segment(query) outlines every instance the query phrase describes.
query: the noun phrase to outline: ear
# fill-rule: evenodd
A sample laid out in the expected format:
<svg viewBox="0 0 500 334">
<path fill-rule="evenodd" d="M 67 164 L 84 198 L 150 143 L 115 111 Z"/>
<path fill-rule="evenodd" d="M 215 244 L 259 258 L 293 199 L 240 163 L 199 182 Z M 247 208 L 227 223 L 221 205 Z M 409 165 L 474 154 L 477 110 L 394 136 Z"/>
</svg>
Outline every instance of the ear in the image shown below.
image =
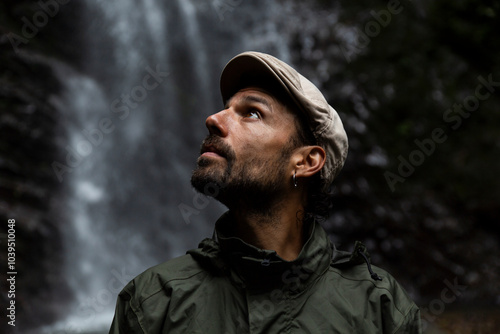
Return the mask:
<svg viewBox="0 0 500 334">
<path fill-rule="evenodd" d="M 294 168 L 292 174 L 296 173 L 296 177 L 303 178 L 307 178 L 312 176 L 320 171 L 323 167 L 325 163 L 326 159 L 326 152 L 322 147 L 318 146 L 304 146 L 297 149 L 293 156 Z"/>
</svg>

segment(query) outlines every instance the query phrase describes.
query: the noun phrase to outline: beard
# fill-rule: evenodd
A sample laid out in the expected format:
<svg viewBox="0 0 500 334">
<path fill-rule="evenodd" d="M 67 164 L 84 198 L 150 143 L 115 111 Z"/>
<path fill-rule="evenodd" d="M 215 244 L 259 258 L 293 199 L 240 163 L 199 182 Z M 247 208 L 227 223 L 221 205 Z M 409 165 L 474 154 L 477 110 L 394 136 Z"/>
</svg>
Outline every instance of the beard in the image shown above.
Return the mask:
<svg viewBox="0 0 500 334">
<path fill-rule="evenodd" d="M 202 147 L 209 146 L 215 147 L 226 159 L 212 159 L 201 156 L 197 162 L 197 168 L 192 172 L 191 185 L 200 193 L 213 197 L 230 209 L 241 206 L 261 212 L 269 214 L 275 204 L 281 201 L 288 188 L 285 181 L 288 177 L 286 170 L 288 159 L 294 149 L 290 144 L 282 150 L 281 154 L 270 160 L 258 157 L 245 161 L 238 161 L 235 156 L 235 152 L 219 137 L 214 135 L 209 135 L 203 142 Z"/>
</svg>

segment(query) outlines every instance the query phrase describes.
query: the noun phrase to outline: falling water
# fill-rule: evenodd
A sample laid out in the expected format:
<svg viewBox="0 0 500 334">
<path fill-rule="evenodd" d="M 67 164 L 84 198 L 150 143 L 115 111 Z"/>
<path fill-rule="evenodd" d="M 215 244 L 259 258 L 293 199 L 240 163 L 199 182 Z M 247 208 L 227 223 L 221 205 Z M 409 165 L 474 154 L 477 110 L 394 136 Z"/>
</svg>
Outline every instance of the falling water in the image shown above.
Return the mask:
<svg viewBox="0 0 500 334">
<path fill-rule="evenodd" d="M 209 201 L 200 206 L 189 182 L 200 142 L 206 134 L 203 120 L 221 106 L 218 94 L 218 77 L 225 62 L 239 52 L 249 49 L 267 51 L 289 60 L 286 38 L 277 33 L 276 20 L 269 17 L 283 11 L 273 2 L 265 14 L 259 9 L 260 3 L 244 4 L 240 1 L 206 1 L 201 3 L 188 0 L 167 1 L 147 0 L 139 3 L 132 0 L 111 1 L 95 0 L 87 3 L 83 14 L 86 45 L 81 46 L 86 65 L 79 71 L 67 65 L 57 65 L 54 70 L 66 88 L 64 93 L 54 98 L 54 102 L 65 117 L 64 154 L 71 162 L 71 167 L 59 176 L 66 190 L 65 199 L 67 222 L 62 228 L 65 236 L 67 281 L 74 293 L 74 301 L 60 321 L 42 331 L 63 333 L 104 332 L 110 325 L 118 292 L 136 275 L 153 265 L 183 254 L 187 249 L 194 248 L 201 239 L 211 234 L 213 223 L 223 210 L 219 204 Z M 181 204 L 195 209 L 195 213 L 187 218 L 179 209 Z M 253 17 L 252 30 L 246 17 Z M 226 7 L 217 6 L 226 3 Z"/>
</svg>

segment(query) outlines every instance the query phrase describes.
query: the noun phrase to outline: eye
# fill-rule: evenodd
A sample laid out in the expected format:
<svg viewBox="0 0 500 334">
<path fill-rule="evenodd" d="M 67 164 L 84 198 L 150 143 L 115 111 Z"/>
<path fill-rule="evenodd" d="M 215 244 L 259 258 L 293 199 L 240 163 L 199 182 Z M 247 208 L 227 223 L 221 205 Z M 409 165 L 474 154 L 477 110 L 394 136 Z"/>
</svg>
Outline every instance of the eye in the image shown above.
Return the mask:
<svg viewBox="0 0 500 334">
<path fill-rule="evenodd" d="M 258 112 L 260 111 L 255 110 L 251 110 L 247 112 L 245 116 L 248 118 L 256 119 L 260 119 L 261 117 L 260 113 Z"/>
</svg>

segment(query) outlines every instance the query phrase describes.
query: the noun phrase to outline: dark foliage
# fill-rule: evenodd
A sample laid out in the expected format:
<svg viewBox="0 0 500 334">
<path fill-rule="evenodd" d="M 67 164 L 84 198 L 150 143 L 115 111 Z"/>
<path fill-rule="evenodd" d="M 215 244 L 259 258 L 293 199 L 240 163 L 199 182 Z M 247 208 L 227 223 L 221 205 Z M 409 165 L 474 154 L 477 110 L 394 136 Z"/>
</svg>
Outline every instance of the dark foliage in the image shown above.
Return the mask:
<svg viewBox="0 0 500 334">
<path fill-rule="evenodd" d="M 388 2 L 342 3 L 342 8 L 323 1 L 312 15 L 340 14 L 337 22 L 329 27 L 324 19 L 316 20 L 316 33 L 312 43 L 305 29 L 296 32 L 297 63 L 306 68 L 322 82 L 331 102 L 341 113 L 350 139 L 350 151 L 347 163 L 336 183 L 336 193 L 333 217 L 328 223 L 329 229 L 343 248 L 349 248 L 354 240 L 359 239 L 367 243 L 375 263 L 387 267 L 411 290 L 423 300 L 435 298 L 444 287 L 443 281 L 456 278 L 468 287 L 466 295 L 470 299 L 494 303 L 500 291 L 498 283 L 500 264 L 495 255 L 499 253 L 500 183 L 497 174 L 500 169 L 500 143 L 498 137 L 498 125 L 500 121 L 500 46 L 496 34 L 500 30 L 498 17 L 500 10 L 498 2 L 461 1 L 456 3 L 440 1 L 418 3 L 402 1 L 396 14 L 388 15 Z M 477 87 L 490 80 L 490 92 L 483 86 L 477 94 Z M 462 111 L 453 108 L 455 104 L 463 104 Z"/>
</svg>

